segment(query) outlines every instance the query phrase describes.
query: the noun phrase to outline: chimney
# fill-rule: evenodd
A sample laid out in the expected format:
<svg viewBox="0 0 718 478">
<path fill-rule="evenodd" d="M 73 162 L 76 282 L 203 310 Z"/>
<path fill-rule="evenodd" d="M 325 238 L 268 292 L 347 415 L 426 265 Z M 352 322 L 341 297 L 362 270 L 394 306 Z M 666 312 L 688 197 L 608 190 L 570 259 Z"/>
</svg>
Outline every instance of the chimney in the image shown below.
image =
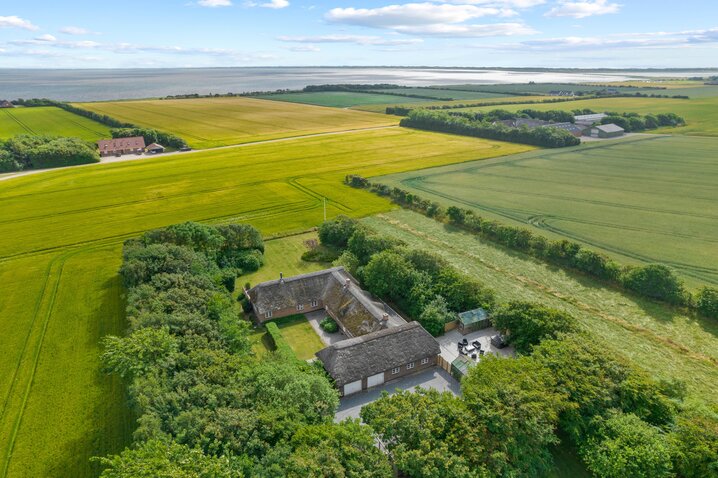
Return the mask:
<svg viewBox="0 0 718 478">
<path fill-rule="evenodd" d="M 343 287 L 343 290 L 347 291 L 351 283 L 351 280 L 348 278 L 346 278 L 345 281 L 345 283 Z"/>
<path fill-rule="evenodd" d="M 387 323 L 389 319 L 389 315 L 387 313 L 383 313 L 382 318 L 381 320 L 383 324 L 385 324 Z"/>
</svg>

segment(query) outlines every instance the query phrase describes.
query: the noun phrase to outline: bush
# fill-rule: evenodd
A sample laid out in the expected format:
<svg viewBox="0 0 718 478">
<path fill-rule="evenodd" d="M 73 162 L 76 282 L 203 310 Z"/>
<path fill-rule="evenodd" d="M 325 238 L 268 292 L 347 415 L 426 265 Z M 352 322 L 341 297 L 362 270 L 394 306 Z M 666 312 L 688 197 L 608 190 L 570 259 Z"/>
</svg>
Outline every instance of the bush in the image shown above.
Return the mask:
<svg viewBox="0 0 718 478">
<path fill-rule="evenodd" d="M 334 333 L 338 331 L 339 327 L 337 323 L 331 317 L 327 316 L 320 323 L 320 327 L 325 331 L 329 333 Z"/>
<path fill-rule="evenodd" d="M 275 352 L 285 359 L 296 359 L 296 356 L 294 352 L 282 336 L 281 332 L 275 322 L 270 322 L 266 324 L 266 330 L 270 337 L 275 348 Z"/>
<path fill-rule="evenodd" d="M 716 319 L 718 319 L 718 289 L 707 287 L 703 287 L 696 296 L 696 307 L 699 312 L 706 317 Z"/>
<path fill-rule="evenodd" d="M 686 301 L 686 292 L 684 289 L 682 281 L 667 267 L 659 264 L 651 264 L 645 266 L 628 269 L 621 277 L 621 281 L 626 288 L 647 297 L 658 299 L 673 304 L 684 304 Z"/>
<path fill-rule="evenodd" d="M 344 215 L 340 215 L 331 220 L 323 222 L 319 228 L 318 234 L 320 240 L 323 245 L 332 246 L 339 248 L 345 248 L 350 238 L 354 232 L 357 226 L 358 222 Z"/>
<path fill-rule="evenodd" d="M 9 170 L 50 168 L 99 162 L 100 156 L 94 146 L 78 138 L 71 138 L 43 136 L 18 135 L 0 144 L 0 172 L 4 169 Z"/>
<path fill-rule="evenodd" d="M 302 260 L 308 262 L 316 262 L 323 263 L 332 262 L 339 258 L 339 253 L 333 248 L 323 245 L 319 245 L 303 253 L 301 257 Z"/>
<path fill-rule="evenodd" d="M 432 335 L 436 337 L 443 334 L 445 325 L 455 319 L 455 314 L 449 310 L 446 300 L 441 296 L 437 296 L 425 305 L 417 321 Z"/>
<path fill-rule="evenodd" d="M 509 343 L 514 346 L 518 353 L 529 353 L 535 345 L 546 339 L 555 339 L 562 334 L 576 331 L 578 327 L 576 319 L 564 312 L 533 303 L 516 301 L 505 305 L 498 309 L 492 316 L 492 322 L 495 327 L 506 335 Z"/>
</svg>

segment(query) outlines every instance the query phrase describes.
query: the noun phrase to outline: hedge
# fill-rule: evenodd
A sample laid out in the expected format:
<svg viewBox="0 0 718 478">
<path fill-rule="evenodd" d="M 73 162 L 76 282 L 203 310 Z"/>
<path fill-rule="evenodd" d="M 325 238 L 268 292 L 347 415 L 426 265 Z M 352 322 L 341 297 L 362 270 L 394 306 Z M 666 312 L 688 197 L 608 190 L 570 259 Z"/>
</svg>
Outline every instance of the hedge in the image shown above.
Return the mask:
<svg viewBox="0 0 718 478">
<path fill-rule="evenodd" d="M 296 355 L 284 338 L 281 333 L 281 332 L 276 323 L 272 322 L 268 322 L 266 326 L 267 331 L 271 338 L 275 348 L 275 352 L 279 354 L 286 359 L 297 359 Z"/>
</svg>

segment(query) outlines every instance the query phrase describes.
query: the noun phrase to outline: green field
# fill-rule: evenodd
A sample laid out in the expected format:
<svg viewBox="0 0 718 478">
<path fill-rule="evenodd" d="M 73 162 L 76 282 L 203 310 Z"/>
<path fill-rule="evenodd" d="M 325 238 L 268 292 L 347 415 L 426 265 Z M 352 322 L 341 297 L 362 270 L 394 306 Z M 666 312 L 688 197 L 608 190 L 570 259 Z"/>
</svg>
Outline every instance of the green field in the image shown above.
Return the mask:
<svg viewBox="0 0 718 478">
<path fill-rule="evenodd" d="M 693 137 L 643 135 L 635 137 L 558 150 L 543 150 L 496 160 L 456 165 L 380 178 L 379 182 L 413 191 L 423 197 L 449 205 L 454 204 L 474 209 L 480 214 L 514 224 L 528 225 L 541 232 L 572 239 L 609 254 L 622 262 L 639 263 L 662 262 L 676 269 L 691 285 L 718 284 L 718 265 L 715 260 L 718 247 L 718 165 L 715 154 L 718 149 L 718 139 Z"/>
<path fill-rule="evenodd" d="M 628 295 L 606 287 L 584 276 L 572 274 L 515 252 L 506 250 L 467 233 L 461 232 L 418 214 L 404 210 L 399 210 L 364 219 L 365 223 L 383 234 L 401 239 L 413 248 L 429 250 L 441 255 L 462 271 L 481 280 L 495 290 L 500 300 L 524 300 L 540 302 L 565 311 L 577 317 L 582 326 L 606 341 L 614 352 L 627 357 L 660 379 L 680 379 L 686 383 L 691 401 L 703 401 L 718 405 L 718 324 L 714 321 L 688 316 L 660 304 Z"/>
<path fill-rule="evenodd" d="M 6 108 L 0 109 L 0 140 L 23 134 L 36 135 L 50 135 L 57 136 L 78 137 L 88 141 L 95 141 L 102 138 L 110 138 L 109 128 L 92 120 L 76 115 L 56 107 L 33 107 L 31 108 Z"/>
<path fill-rule="evenodd" d="M 327 197 L 327 215 L 347 214 L 358 217 L 392 208 L 385 199 L 340 185 L 345 174 L 378 175 L 529 150 L 524 146 L 394 128 L 269 143 L 76 169 L 57 170 L 0 182 L 0 200 L 4 206 L 0 224 L 0 278 L 4 287 L 0 299 L 0 350 L 0 400 L 3 405 L 0 426 L 0 477 L 72 476 L 87 477 L 97 474 L 88 458 L 116 452 L 128 444 L 131 426 L 119 384 L 100 373 L 98 341 L 102 335 L 124 331 L 118 273 L 121 242 L 144 231 L 187 220 L 212 222 L 247 221 L 267 234 L 306 229 L 320 223 L 323 216 L 322 197 Z"/>
<path fill-rule="evenodd" d="M 206 148 L 322 133 L 395 125 L 399 122 L 395 117 L 375 115 L 360 112 L 242 97 L 172 100 L 149 100 L 88 103 L 77 104 L 82 108 L 113 117 L 120 120 L 177 134 L 184 139 L 194 148 Z"/>
<path fill-rule="evenodd" d="M 432 97 L 437 99 L 450 98 L 453 100 L 477 100 L 491 98 L 502 98 L 508 96 L 504 94 L 476 91 L 463 91 L 440 88 L 407 87 L 402 88 L 379 90 L 388 93 L 414 94 L 424 96 Z"/>
<path fill-rule="evenodd" d="M 510 96 L 491 94 L 483 98 L 476 98 L 469 100 L 435 101 L 431 101 L 419 103 L 411 103 L 408 98 L 402 98 L 402 101 L 395 103 L 387 103 L 371 105 L 362 105 L 354 107 L 351 109 L 379 113 L 385 113 L 387 107 L 392 106 L 400 106 L 410 108 L 433 107 L 442 107 L 446 106 L 461 107 L 467 104 L 492 104 L 496 103 L 502 106 L 493 106 L 491 109 L 499 108 L 503 108 L 502 104 L 524 103 L 527 101 L 545 101 L 555 97 L 545 96 Z M 523 108 L 528 107 L 524 105 Z"/>
<path fill-rule="evenodd" d="M 382 104 L 397 102 L 419 103 L 431 101 L 433 100 L 418 98 L 409 98 L 387 94 L 367 93 L 323 91 L 324 92 L 309 92 L 277 94 L 256 97 L 262 99 L 329 107 L 342 108 L 347 108 L 356 106 Z"/>
<path fill-rule="evenodd" d="M 514 83 L 510 84 L 501 84 L 483 85 L 471 84 L 442 86 L 438 87 L 442 89 L 493 93 L 512 94 L 543 95 L 547 95 L 552 91 L 568 91 L 588 93 L 603 89 L 603 85 L 580 84 L 564 83 Z M 671 92 L 660 87 L 636 87 L 615 83 L 610 85 L 610 88 L 618 90 L 621 93 L 633 94 L 638 92 L 649 94 L 682 94 L 684 93 Z"/>
</svg>

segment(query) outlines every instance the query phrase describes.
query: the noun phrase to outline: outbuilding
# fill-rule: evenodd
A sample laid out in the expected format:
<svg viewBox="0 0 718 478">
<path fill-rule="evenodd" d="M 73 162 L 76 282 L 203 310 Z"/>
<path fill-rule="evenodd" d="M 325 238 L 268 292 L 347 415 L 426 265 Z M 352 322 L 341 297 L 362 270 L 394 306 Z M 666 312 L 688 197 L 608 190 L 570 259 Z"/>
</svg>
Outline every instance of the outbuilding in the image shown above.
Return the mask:
<svg viewBox="0 0 718 478">
<path fill-rule="evenodd" d="M 323 365 L 328 374 L 332 377 L 341 395 L 347 396 L 435 366 L 441 351 L 439 344 L 418 322 L 410 322 L 338 342 L 319 351 L 316 355 Z"/>
<path fill-rule="evenodd" d="M 0 102 L 0 108 L 14 108 L 14 104 L 11 102 L 7 100 L 3 100 L 1 101 Z"/>
<path fill-rule="evenodd" d="M 157 143 L 153 143 L 149 145 L 145 148 L 145 152 L 152 154 L 164 153 L 165 151 L 165 147 Z"/>
<path fill-rule="evenodd" d="M 461 333 L 465 335 L 471 332 L 482 329 L 487 328 L 491 326 L 487 311 L 482 308 L 472 309 L 458 314 L 458 328 Z"/>
<path fill-rule="evenodd" d="M 591 129 L 591 137 L 606 138 L 614 138 L 624 136 L 625 130 L 619 126 L 612 123 L 603 125 L 597 125 Z"/>
</svg>

